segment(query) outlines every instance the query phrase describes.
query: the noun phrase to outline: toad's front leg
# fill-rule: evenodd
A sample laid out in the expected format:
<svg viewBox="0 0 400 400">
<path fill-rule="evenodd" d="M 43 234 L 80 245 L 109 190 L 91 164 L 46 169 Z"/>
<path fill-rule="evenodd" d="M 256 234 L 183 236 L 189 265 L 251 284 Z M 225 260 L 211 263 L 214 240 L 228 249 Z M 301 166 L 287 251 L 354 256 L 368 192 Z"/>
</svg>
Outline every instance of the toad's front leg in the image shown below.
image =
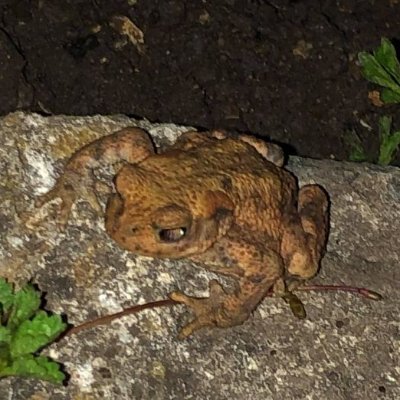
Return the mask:
<svg viewBox="0 0 400 400">
<path fill-rule="evenodd" d="M 188 296 L 180 292 L 174 292 L 169 296 L 176 301 L 185 304 L 192 309 L 196 318 L 183 328 L 179 334 L 179 338 L 186 338 L 195 331 L 204 327 L 219 327 L 224 328 L 242 324 L 249 316 L 283 274 L 283 262 L 280 256 L 272 250 L 265 250 L 261 251 L 255 246 L 251 244 L 235 243 L 230 243 L 227 253 L 223 258 L 225 262 L 230 258 L 237 259 L 244 254 L 252 255 L 247 265 L 242 265 L 239 281 L 239 286 L 235 292 L 231 294 L 226 293 L 220 284 L 214 280 L 210 282 L 210 296 L 206 298 L 196 298 Z M 229 275 L 229 267 L 221 267 L 221 273 Z M 218 273 L 219 269 L 212 264 L 210 268 Z M 231 271 L 238 271 L 237 266 Z"/>
<path fill-rule="evenodd" d="M 90 143 L 74 153 L 67 163 L 63 173 L 58 179 L 53 188 L 45 194 L 37 198 L 35 204 L 37 208 L 52 200 L 60 197 L 62 201 L 58 222 L 60 227 L 64 227 L 68 220 L 70 212 L 72 206 L 78 198 L 82 198 L 90 203 L 90 204 L 97 212 L 101 212 L 101 208 L 98 201 L 95 188 L 95 184 L 96 180 L 92 170 L 101 166 L 111 165 L 123 161 L 134 164 L 140 162 L 152 154 L 154 154 L 154 147 L 148 134 L 139 128 L 129 127 L 109 135 L 96 140 Z"/>
</svg>

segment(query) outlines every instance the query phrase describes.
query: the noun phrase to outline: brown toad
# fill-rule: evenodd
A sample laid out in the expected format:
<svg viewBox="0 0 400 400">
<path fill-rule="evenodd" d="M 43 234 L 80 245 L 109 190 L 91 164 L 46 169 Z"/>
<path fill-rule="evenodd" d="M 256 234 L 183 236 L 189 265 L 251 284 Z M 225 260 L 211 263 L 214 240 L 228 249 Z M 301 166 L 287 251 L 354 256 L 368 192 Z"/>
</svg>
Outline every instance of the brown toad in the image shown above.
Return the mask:
<svg viewBox="0 0 400 400">
<path fill-rule="evenodd" d="M 78 196 L 84 197 L 95 209 L 100 210 L 94 187 L 93 168 L 105 164 L 123 163 L 115 178 L 116 193 L 111 195 L 106 209 L 106 231 L 120 246 L 137 254 L 178 259 L 185 258 L 201 263 L 206 269 L 238 279 L 237 291 L 227 294 L 217 281 L 210 282 L 210 298 L 192 298 L 180 292 L 171 293 L 171 298 L 187 305 L 194 311 L 196 318 L 181 330 L 181 337 L 186 337 L 199 328 L 210 326 L 227 327 L 243 323 L 271 289 L 291 303 L 293 309 L 300 304 L 290 292 L 297 284 L 316 275 L 326 242 L 328 229 L 328 197 L 318 185 L 308 185 L 299 190 L 295 178 L 282 167 L 283 157 L 279 147 L 247 135 L 234 136 L 218 131 L 203 133 L 193 132 L 183 133 L 173 146 L 160 154 L 156 154 L 151 139 L 145 131 L 137 128 L 126 128 L 87 145 L 72 156 L 53 189 L 37 200 L 38 207 L 59 196 L 63 201 L 60 214 L 61 224 L 67 223 L 71 207 Z"/>
</svg>

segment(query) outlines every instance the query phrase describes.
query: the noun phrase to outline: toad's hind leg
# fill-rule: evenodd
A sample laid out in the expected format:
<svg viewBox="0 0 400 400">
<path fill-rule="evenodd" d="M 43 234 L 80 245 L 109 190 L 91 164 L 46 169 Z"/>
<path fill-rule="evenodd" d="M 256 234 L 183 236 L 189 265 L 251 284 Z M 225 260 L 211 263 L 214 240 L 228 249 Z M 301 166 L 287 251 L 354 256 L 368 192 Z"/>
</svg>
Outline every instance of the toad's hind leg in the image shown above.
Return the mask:
<svg viewBox="0 0 400 400">
<path fill-rule="evenodd" d="M 210 281 L 210 298 L 194 298 L 181 292 L 173 292 L 170 296 L 173 300 L 185 304 L 192 309 L 195 315 L 194 319 L 182 329 L 179 337 L 183 338 L 188 336 L 198 329 L 215 326 L 223 328 L 242 324 L 249 316 L 273 286 L 283 275 L 283 261 L 280 255 L 271 250 L 265 249 L 260 250 L 255 244 L 246 243 L 242 241 L 237 241 L 227 238 L 224 247 L 224 253 L 220 259 L 222 270 L 226 275 L 229 270 L 229 264 L 226 269 L 224 263 L 232 264 L 232 276 L 239 278 L 239 285 L 233 293 L 227 293 L 217 281 Z M 235 260 L 240 260 L 245 254 L 249 256 L 248 263 L 236 266 Z M 207 258 L 203 260 L 207 266 Z M 217 272 L 218 268 L 212 269 Z"/>
<path fill-rule="evenodd" d="M 279 167 L 282 167 L 285 159 L 283 150 L 279 145 L 265 141 L 249 135 L 243 134 L 239 135 L 239 139 L 255 148 L 257 152 L 261 155 L 267 160 L 271 162 Z"/>
<path fill-rule="evenodd" d="M 212 143 L 215 139 L 222 140 L 229 138 L 235 138 L 240 140 L 251 146 L 263 157 L 267 160 L 280 167 L 284 164 L 284 154 L 282 148 L 276 144 L 265 141 L 250 135 L 229 133 L 223 130 L 213 130 L 208 132 L 202 132 L 192 131 L 184 132 L 177 140 L 173 147 L 176 149 L 181 149 L 186 151 L 197 147 L 206 143 Z"/>
<path fill-rule="evenodd" d="M 284 163 L 284 153 L 282 149 L 279 145 L 269 142 L 260 139 L 254 136 L 245 134 L 238 134 L 238 139 L 248 144 L 254 148 L 260 155 L 270 162 L 280 167 L 282 167 Z M 225 138 L 235 136 L 224 131 L 219 130 L 215 130 L 210 132 L 211 136 L 220 140 Z"/>
<path fill-rule="evenodd" d="M 63 172 L 52 189 L 43 195 L 37 198 L 35 204 L 37 208 L 52 200 L 60 197 L 62 201 L 58 221 L 60 228 L 65 226 L 68 220 L 70 212 L 72 206 L 79 197 L 85 199 L 97 212 L 101 212 L 101 208 L 98 201 L 95 188 L 96 179 L 93 173 L 93 169 L 103 166 L 112 165 L 122 161 L 130 163 L 137 163 L 154 153 L 154 147 L 149 135 L 144 131 L 138 128 L 133 127 L 129 127 L 91 142 L 73 154 L 67 163 Z"/>
<path fill-rule="evenodd" d="M 328 237 L 329 223 L 329 215 L 328 210 L 329 202 L 327 193 L 319 185 L 306 185 L 300 189 L 299 193 L 298 204 L 299 213 L 303 229 L 307 236 L 308 246 L 312 254 L 313 259 L 319 262 L 323 255 Z"/>
<path fill-rule="evenodd" d="M 327 193 L 318 185 L 306 185 L 300 189 L 298 197 L 298 213 L 300 217 L 301 228 L 302 232 L 296 232 L 296 238 L 292 241 L 296 247 L 293 252 L 289 264 L 287 268 L 290 275 L 298 277 L 302 280 L 311 278 L 317 273 L 321 259 L 325 250 L 328 234 L 329 225 L 328 216 L 328 210 L 329 202 Z"/>
</svg>

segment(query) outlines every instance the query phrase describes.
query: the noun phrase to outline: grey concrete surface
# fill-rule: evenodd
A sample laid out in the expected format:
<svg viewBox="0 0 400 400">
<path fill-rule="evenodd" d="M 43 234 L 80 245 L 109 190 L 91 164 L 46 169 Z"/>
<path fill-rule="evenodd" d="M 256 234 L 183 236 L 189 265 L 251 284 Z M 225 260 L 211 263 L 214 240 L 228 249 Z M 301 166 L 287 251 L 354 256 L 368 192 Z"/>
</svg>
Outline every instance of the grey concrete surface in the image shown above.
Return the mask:
<svg viewBox="0 0 400 400">
<path fill-rule="evenodd" d="M 171 399 L 250 399 L 254 400 L 275 399 L 400 399 L 400 318 L 400 169 L 362 164 L 292 158 L 288 166 L 299 178 L 301 184 L 315 182 L 324 186 L 331 196 L 331 230 L 328 251 L 315 283 L 340 283 L 368 287 L 382 294 L 385 300 L 376 302 L 345 293 L 299 293 L 307 311 L 307 320 L 295 320 L 283 300 L 266 298 L 248 321 L 241 326 L 224 330 L 203 330 L 184 342 L 176 339 L 177 330 L 191 315 L 182 306 L 146 311 L 62 340 L 50 346 L 44 352 L 63 364 L 71 376 L 67 387 L 30 380 L 11 378 L 0 380 L 0 399 L 14 400 Z M 70 154 L 88 141 L 128 125 L 139 125 L 149 130 L 157 143 L 169 143 L 185 129 L 166 124 L 152 125 L 145 121 L 135 121 L 122 116 L 102 117 L 44 117 L 33 114 L 14 113 L 0 119 L 0 275 L 19 283 L 31 278 L 47 295 L 47 309 L 67 315 L 70 322 L 76 324 L 96 316 L 118 311 L 124 306 L 166 298 L 167 293 L 177 288 L 194 295 L 207 295 L 208 280 L 215 276 L 184 261 L 173 262 L 135 256 L 119 249 L 105 233 L 103 223 L 84 202 L 74 208 L 68 229 L 58 232 L 53 221 L 58 204 L 53 203 L 38 211 L 33 208 L 34 197 L 50 187 Z"/>
</svg>

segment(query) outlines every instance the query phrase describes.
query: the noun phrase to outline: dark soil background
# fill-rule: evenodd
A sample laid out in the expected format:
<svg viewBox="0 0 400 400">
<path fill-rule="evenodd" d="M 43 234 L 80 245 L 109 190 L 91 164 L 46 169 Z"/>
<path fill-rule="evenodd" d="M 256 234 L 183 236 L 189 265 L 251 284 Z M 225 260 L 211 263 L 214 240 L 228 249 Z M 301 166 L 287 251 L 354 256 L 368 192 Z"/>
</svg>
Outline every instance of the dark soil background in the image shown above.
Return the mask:
<svg viewBox="0 0 400 400">
<path fill-rule="evenodd" d="M 357 61 L 357 52 L 378 47 L 382 36 L 392 39 L 400 38 L 400 2 L 396 0 L 343 0 L 339 1 L 293 0 L 212 0 L 208 1 L 140 0 L 0 0 L 0 113 L 5 114 L 16 109 L 36 111 L 46 114 L 103 114 L 122 113 L 155 121 L 170 121 L 208 129 L 216 127 L 258 134 L 288 145 L 292 153 L 318 158 L 348 159 L 351 149 L 349 143 L 359 138 L 370 157 L 376 157 L 378 146 L 377 122 L 380 114 L 393 115 L 395 128 L 400 126 L 400 106 L 377 108 L 368 98 L 368 92 L 376 88 L 361 77 Z M 143 44 L 139 36 L 125 35 L 136 25 L 143 33 Z"/>
</svg>

